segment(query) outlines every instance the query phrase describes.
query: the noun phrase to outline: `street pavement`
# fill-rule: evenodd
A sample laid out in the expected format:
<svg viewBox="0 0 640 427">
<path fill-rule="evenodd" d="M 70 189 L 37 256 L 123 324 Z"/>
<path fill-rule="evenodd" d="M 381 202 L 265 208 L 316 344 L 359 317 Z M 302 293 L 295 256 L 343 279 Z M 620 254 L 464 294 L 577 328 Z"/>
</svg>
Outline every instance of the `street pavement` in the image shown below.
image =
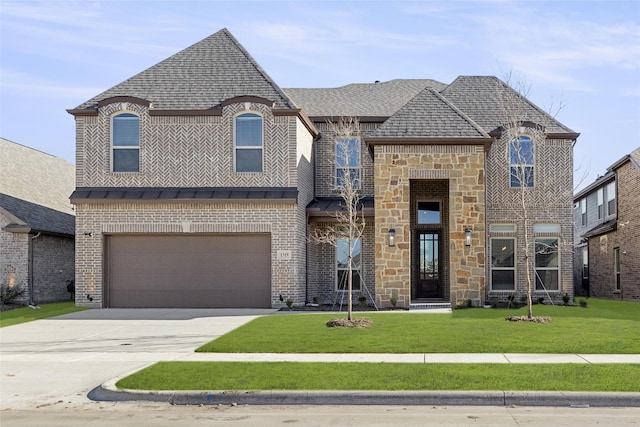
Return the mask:
<svg viewBox="0 0 640 427">
<path fill-rule="evenodd" d="M 49 319 L 0 328 L 0 401 L 2 410 L 22 410 L 59 404 L 82 404 L 92 400 L 107 401 L 153 401 L 177 404 L 328 405 L 499 405 L 590 407 L 599 406 L 640 407 L 640 393 L 505 392 L 442 392 L 422 391 L 410 392 L 315 391 L 230 393 L 222 391 L 186 392 L 137 392 L 117 390 L 114 385 L 118 379 L 158 361 L 246 361 L 403 363 L 640 363 L 640 355 L 553 354 L 286 354 L 254 353 L 250 354 L 194 353 L 196 348 L 234 329 L 259 316 L 270 314 L 276 310 L 103 309 L 85 311 Z"/>
</svg>

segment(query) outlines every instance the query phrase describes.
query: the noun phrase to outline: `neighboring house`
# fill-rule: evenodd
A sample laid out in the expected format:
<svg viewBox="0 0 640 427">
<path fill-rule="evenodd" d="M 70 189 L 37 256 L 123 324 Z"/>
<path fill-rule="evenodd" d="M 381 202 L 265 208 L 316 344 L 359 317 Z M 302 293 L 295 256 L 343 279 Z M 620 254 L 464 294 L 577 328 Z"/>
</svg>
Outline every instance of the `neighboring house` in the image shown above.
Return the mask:
<svg viewBox="0 0 640 427">
<path fill-rule="evenodd" d="M 640 301 L 640 242 L 637 237 L 640 227 L 640 147 L 610 166 L 606 174 L 582 190 L 574 196 L 574 221 L 575 227 L 574 254 L 574 281 L 577 294 L 614 299 Z"/>
<path fill-rule="evenodd" d="M 75 273 L 74 257 L 75 253 L 75 220 L 73 208 L 68 199 L 74 188 L 75 166 L 62 159 L 0 138 L 0 285 L 23 287 L 27 291 L 19 302 L 33 304 L 70 299 L 70 295 L 67 291 L 67 281 L 73 281 Z"/>
<path fill-rule="evenodd" d="M 526 164 L 514 164 L 513 143 L 504 135 L 498 93 L 514 91 L 495 77 L 459 77 L 449 85 L 426 79 L 396 80 L 326 89 L 281 89 L 225 28 L 69 111 L 75 117 L 77 133 L 77 187 L 72 197 L 77 215 L 76 304 L 97 307 L 280 307 L 290 298 L 297 306 L 314 300 L 323 303 L 344 299 L 345 241 L 334 246 L 310 242 L 313 229 L 331 221 L 342 207 L 336 191 L 346 173 L 359 179 L 363 198 L 362 212 L 368 224 L 363 237 L 354 243 L 354 299 L 364 296 L 379 307 L 389 307 L 392 300 L 402 307 L 425 302 L 481 305 L 490 300 L 523 296 L 527 266 L 536 273 L 534 296 L 559 299 L 566 293 L 573 295 L 571 243 L 572 239 L 572 146 L 578 135 L 520 96 L 516 99 L 526 114 L 517 138 L 527 149 Z M 335 137 L 326 123 L 346 116 L 359 118 L 361 137 L 349 140 L 349 162 L 336 162 Z M 547 249 L 524 261 L 524 241 Z M 519 186 L 510 176 L 514 170 L 526 171 L 528 179 Z M 547 137 L 534 145 L 528 136 L 543 127 Z M 523 211 L 521 195 L 534 196 Z"/>
</svg>

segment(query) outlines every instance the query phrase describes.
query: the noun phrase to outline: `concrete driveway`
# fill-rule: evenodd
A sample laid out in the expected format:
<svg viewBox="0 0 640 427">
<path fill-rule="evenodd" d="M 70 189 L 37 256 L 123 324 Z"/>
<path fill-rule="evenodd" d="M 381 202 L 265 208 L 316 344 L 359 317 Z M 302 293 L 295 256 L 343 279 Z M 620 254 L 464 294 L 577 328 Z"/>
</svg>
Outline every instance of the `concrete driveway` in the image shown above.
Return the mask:
<svg viewBox="0 0 640 427">
<path fill-rule="evenodd" d="M 159 360 L 180 360 L 188 358 L 196 348 L 260 316 L 270 314 L 276 310 L 244 309 L 103 309 L 85 311 L 48 319 L 0 328 L 0 399 L 2 410 L 15 409 L 29 409 L 63 403 L 76 403 L 87 402 L 87 393 L 107 380 L 127 373 Z"/>
</svg>

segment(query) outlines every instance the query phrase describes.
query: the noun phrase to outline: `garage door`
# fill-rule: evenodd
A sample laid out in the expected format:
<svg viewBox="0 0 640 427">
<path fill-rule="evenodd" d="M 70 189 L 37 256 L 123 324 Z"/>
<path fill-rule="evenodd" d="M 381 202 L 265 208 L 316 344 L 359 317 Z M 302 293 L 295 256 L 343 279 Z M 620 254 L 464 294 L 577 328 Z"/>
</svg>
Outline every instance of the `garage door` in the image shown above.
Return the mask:
<svg viewBox="0 0 640 427">
<path fill-rule="evenodd" d="M 106 268 L 107 277 L 106 302 L 109 307 L 128 307 L 235 308 L 259 308 L 270 307 L 270 236 L 265 234 L 255 235 L 234 235 L 180 236 L 155 236 L 133 235 L 108 237 Z"/>
</svg>

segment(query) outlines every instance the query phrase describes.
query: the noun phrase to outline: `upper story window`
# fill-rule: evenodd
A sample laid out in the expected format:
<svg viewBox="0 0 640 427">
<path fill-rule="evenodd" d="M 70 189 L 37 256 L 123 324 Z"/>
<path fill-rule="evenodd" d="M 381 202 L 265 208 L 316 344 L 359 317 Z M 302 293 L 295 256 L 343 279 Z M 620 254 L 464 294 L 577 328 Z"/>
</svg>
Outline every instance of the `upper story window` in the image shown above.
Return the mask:
<svg viewBox="0 0 640 427">
<path fill-rule="evenodd" d="M 580 200 L 581 218 L 581 225 L 586 227 L 587 223 L 587 213 L 586 198 L 584 198 Z"/>
<path fill-rule="evenodd" d="M 354 189 L 360 189 L 361 174 L 360 151 L 360 139 L 356 137 L 337 137 L 335 143 L 335 154 L 336 176 L 336 188 L 344 188 L 345 184 L 349 185 Z"/>
<path fill-rule="evenodd" d="M 602 219 L 604 216 L 604 189 L 600 187 L 597 191 L 597 207 L 598 219 Z"/>
<path fill-rule="evenodd" d="M 612 182 L 607 185 L 606 190 L 607 196 L 606 194 L 607 204 L 607 215 L 612 215 L 616 213 L 616 191 L 615 182 Z"/>
<path fill-rule="evenodd" d="M 253 113 L 245 113 L 235 117 L 235 133 L 234 137 L 235 155 L 235 172 L 263 172 L 263 119 L 260 115 Z"/>
<path fill-rule="evenodd" d="M 139 172 L 140 160 L 139 152 L 140 142 L 140 120 L 137 115 L 130 113 L 121 113 L 112 117 L 112 131 L 111 135 L 112 155 L 112 172 Z"/>
<path fill-rule="evenodd" d="M 515 138 L 510 142 L 509 150 L 510 166 L 510 187 L 514 188 L 529 187 L 533 187 L 534 183 L 534 151 L 533 140 L 528 136 L 523 135 Z"/>
</svg>

